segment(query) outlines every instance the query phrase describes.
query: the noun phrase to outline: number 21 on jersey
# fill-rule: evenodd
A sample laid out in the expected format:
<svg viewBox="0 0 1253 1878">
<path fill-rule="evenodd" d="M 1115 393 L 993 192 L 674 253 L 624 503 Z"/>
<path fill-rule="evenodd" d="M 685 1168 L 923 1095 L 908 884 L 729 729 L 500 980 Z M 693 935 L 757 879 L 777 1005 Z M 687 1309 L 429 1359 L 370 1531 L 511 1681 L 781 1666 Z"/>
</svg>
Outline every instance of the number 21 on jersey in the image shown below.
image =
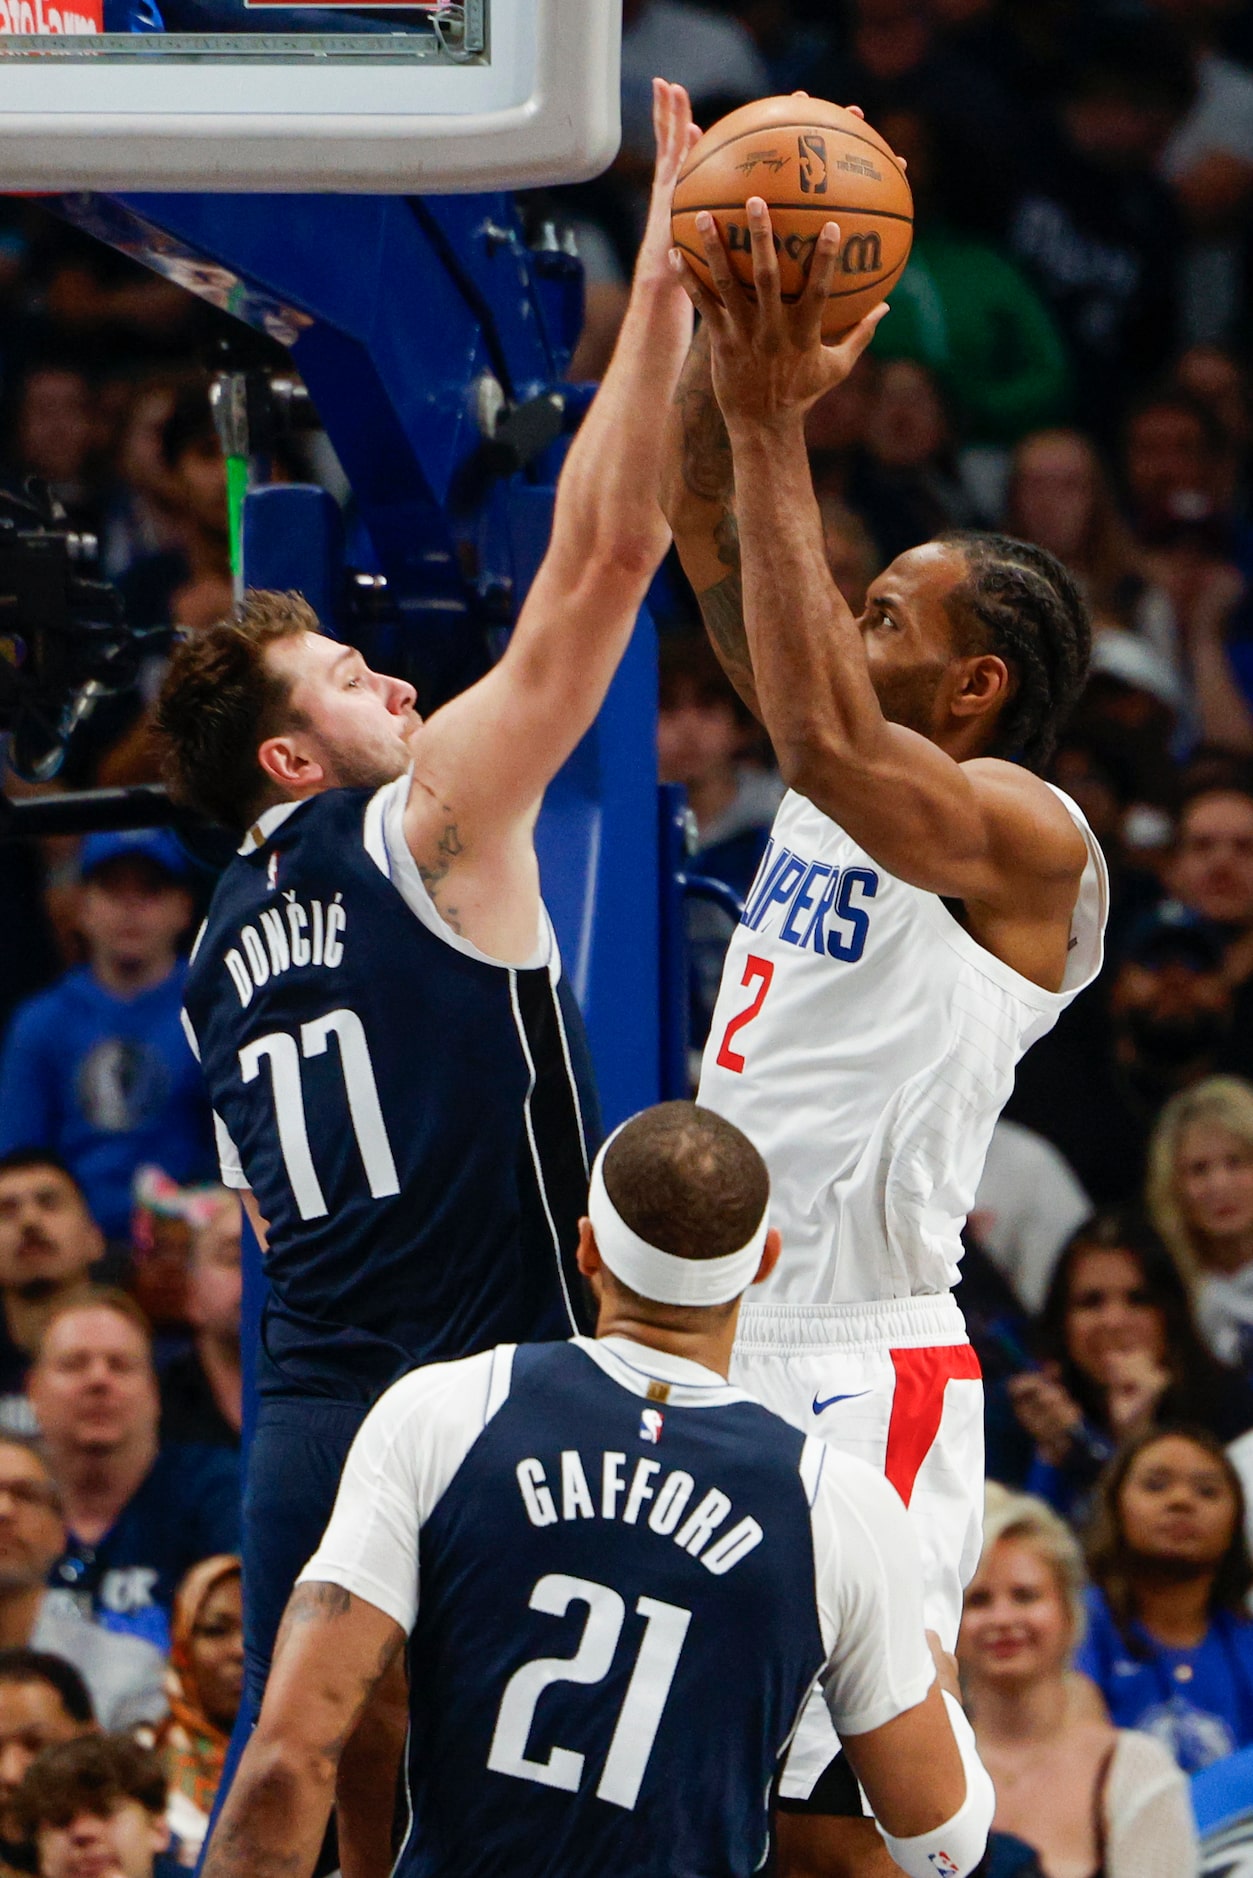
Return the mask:
<svg viewBox="0 0 1253 1878">
<path fill-rule="evenodd" d="M 716 1058 L 718 1065 L 735 1073 L 742 1073 L 745 1067 L 745 1057 L 741 1052 L 731 1047 L 733 1038 L 759 1015 L 770 987 L 774 971 L 774 962 L 757 955 L 749 954 L 741 982 L 746 988 L 756 983 L 757 989 L 750 1003 L 731 1018 L 726 1027 Z"/>
</svg>

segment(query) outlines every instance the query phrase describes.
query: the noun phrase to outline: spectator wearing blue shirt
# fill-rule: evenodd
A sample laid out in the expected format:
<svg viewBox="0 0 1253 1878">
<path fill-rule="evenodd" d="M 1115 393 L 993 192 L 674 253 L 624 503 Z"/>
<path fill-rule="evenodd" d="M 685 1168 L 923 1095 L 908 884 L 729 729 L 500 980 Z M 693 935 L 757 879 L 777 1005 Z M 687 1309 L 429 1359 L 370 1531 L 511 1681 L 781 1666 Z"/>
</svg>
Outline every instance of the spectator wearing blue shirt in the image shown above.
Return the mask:
<svg viewBox="0 0 1253 1878">
<path fill-rule="evenodd" d="M 84 1190 L 90 1209 L 110 1239 L 129 1238 L 132 1182 L 139 1165 L 153 1161 L 180 1183 L 213 1176 L 212 1126 L 198 1067 L 183 1035 L 180 1016 L 185 968 L 176 950 L 193 914 L 186 859 L 177 841 L 163 830 L 141 830 L 87 837 L 82 847 L 80 920 L 88 961 L 21 1006 L 14 1015 L 0 1059 L 0 1153 L 38 1146 L 58 1152 Z"/>
<path fill-rule="evenodd" d="M 67 1547 L 50 1574 L 50 1584 L 73 1591 L 82 1609 L 110 1629 L 140 1636 L 168 1651 L 170 1614 L 177 1585 L 191 1566 L 209 1555 L 239 1551 L 239 1462 L 232 1450 L 193 1443 L 158 1444 L 159 1399 L 148 1327 L 138 1307 L 125 1292 L 87 1286 L 76 1297 L 63 1300 L 50 1317 L 29 1382 L 30 1397 L 62 1495 Z"/>
<path fill-rule="evenodd" d="M 1089 1553 L 1092 1580 L 1088 1631 L 1075 1665 L 1097 1681 L 1115 1725 L 1147 1731 L 1166 1743 L 1185 1772 L 1192 1773 L 1253 1742 L 1253 1628 L 1244 1603 L 1253 1582 L 1253 1567 L 1244 1534 L 1244 1500 L 1238 1475 L 1220 1442 L 1200 1428 L 1145 1432 L 1121 1450 L 1102 1485 Z"/>
</svg>

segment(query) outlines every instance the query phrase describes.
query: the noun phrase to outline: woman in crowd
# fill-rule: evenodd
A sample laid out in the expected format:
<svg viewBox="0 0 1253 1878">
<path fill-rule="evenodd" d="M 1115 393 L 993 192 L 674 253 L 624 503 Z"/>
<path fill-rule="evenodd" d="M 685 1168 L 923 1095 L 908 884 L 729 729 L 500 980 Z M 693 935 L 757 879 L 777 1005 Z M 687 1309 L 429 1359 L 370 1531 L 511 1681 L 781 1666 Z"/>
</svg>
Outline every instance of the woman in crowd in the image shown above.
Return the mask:
<svg viewBox="0 0 1253 1878">
<path fill-rule="evenodd" d="M 189 1572 L 179 1588 L 173 1613 L 169 1684 L 170 1715 L 156 1736 L 155 1747 L 162 1757 L 169 1785 L 168 1824 L 178 1840 L 180 1862 L 193 1867 L 199 1857 L 242 1693 L 244 1665 L 240 1560 L 236 1556 L 220 1555 L 202 1561 Z"/>
<path fill-rule="evenodd" d="M 1092 440 L 1077 429 L 1060 428 L 1037 431 L 1019 442 L 1012 460 L 1004 525 L 1007 533 L 1046 548 L 1064 562 L 1080 582 L 1093 613 L 1109 624 L 1152 631 L 1154 607 L 1160 607 L 1163 597 L 1149 590 L 1131 532 L 1119 513 L 1110 479 Z M 1168 616 L 1164 627 L 1168 650 L 1174 651 Z"/>
<path fill-rule="evenodd" d="M 1101 1485 L 1089 1549 L 1089 1565 L 1094 1587 L 1089 1599 L 1089 1629 L 1076 1662 L 1100 1687 L 1115 1724 L 1148 1732 L 1167 1744 L 1186 1773 L 1194 1772 L 1253 1742 L 1253 1626 L 1244 1603 L 1253 1582 L 1253 1567 L 1243 1529 L 1244 1499 L 1238 1475 L 1220 1443 L 1202 1429 L 1163 1429 L 1140 1434 L 1121 1451 Z"/>
<path fill-rule="evenodd" d="M 1149 1229 L 1112 1214 L 1095 1217 L 1067 1244 L 1056 1266 L 1038 1325 L 1037 1346 L 1043 1365 L 1012 1379 L 1007 1386 L 1015 1417 L 1035 1447 L 1025 1484 L 1066 1516 L 1080 1521 L 1099 1474 L 1123 1439 L 1167 1421 L 1197 1423 L 1228 1442 L 1253 1425 L 1253 1393 L 1240 1374 L 1219 1363 L 1203 1345 L 1192 1318 L 1187 1291 L 1166 1251 Z"/>
<path fill-rule="evenodd" d="M 1152 1219 L 1190 1290 L 1198 1323 L 1212 1349 L 1224 1360 L 1248 1369 L 1253 1358 L 1253 1088 L 1237 1077 L 1223 1076 L 1208 1078 L 1172 1098 L 1162 1109 L 1150 1146 L 1148 1197 Z"/>
<path fill-rule="evenodd" d="M 988 1872 L 1041 1872 L 1045 1878 L 1188 1878 L 1197 1871 L 1197 1850 L 1187 1785 L 1164 1748 L 1148 1737 L 1118 1729 L 1096 1713 L 1090 1690 L 1071 1670 L 1072 1655 L 1084 1624 L 1084 1575 L 1078 1544 L 1062 1520 L 1039 1500 L 992 1486 L 988 1490 L 983 1554 L 967 1595 L 957 1651 L 967 1704 L 982 1759 L 992 1776 L 998 1797 Z M 1033 1866 L 1016 1840 L 1036 1851 Z"/>
</svg>

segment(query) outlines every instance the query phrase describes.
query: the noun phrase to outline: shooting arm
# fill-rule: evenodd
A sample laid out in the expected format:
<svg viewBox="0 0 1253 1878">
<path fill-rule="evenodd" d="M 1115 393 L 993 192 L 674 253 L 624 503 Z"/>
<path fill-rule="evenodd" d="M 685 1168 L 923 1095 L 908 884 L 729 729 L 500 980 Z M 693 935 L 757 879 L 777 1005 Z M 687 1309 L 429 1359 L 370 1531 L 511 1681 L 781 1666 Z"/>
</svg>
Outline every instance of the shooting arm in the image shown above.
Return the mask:
<svg viewBox="0 0 1253 1878">
<path fill-rule="evenodd" d="M 336 1584 L 312 1582 L 298 1584 L 288 1604 L 260 1717 L 211 1840 L 204 1866 L 204 1878 L 310 1878 L 326 1830 L 340 1756 L 379 1680 L 398 1657 L 405 1635 L 395 1620 Z"/>
<path fill-rule="evenodd" d="M 709 638 L 729 680 L 753 714 L 761 717 L 745 628 L 739 542 L 734 503 L 735 488 L 730 441 L 712 385 L 708 328 L 702 326 L 694 337 L 669 414 L 662 502 L 685 573 L 695 593 Z"/>
<path fill-rule="evenodd" d="M 957 763 L 927 738 L 885 718 L 870 677 L 862 632 L 829 573 L 799 411 L 786 411 L 769 423 L 731 420 L 730 432 L 736 469 L 745 623 L 761 713 L 786 782 L 834 819 L 889 871 L 928 891 L 992 907 L 1017 906 L 1026 882 L 1039 881 L 1048 892 L 1072 892 L 1085 861 L 1084 844 L 1064 807 L 1029 773 L 995 759 Z M 871 633 L 897 631 L 889 601 L 868 621 Z"/>
</svg>

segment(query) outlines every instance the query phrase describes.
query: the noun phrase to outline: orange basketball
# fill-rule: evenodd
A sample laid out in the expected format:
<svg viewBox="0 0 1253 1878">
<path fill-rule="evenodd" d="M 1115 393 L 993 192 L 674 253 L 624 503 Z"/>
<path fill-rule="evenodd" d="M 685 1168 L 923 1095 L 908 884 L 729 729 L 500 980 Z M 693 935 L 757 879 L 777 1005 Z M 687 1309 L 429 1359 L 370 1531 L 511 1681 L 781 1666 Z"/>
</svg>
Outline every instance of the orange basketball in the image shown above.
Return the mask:
<svg viewBox="0 0 1253 1878">
<path fill-rule="evenodd" d="M 781 96 L 755 102 L 731 112 L 707 131 L 688 156 L 675 190 L 672 221 L 674 241 L 705 285 L 712 285 L 696 225 L 696 214 L 705 209 L 713 214 L 737 278 L 752 287 L 752 259 L 745 204 L 748 196 L 759 195 L 770 207 L 784 301 L 795 301 L 803 288 L 817 238 L 825 222 L 835 220 L 841 231 L 840 258 L 822 334 L 831 340 L 855 324 L 885 297 L 904 271 L 912 243 L 913 201 L 903 170 L 884 139 L 843 107 L 805 96 Z"/>
</svg>

